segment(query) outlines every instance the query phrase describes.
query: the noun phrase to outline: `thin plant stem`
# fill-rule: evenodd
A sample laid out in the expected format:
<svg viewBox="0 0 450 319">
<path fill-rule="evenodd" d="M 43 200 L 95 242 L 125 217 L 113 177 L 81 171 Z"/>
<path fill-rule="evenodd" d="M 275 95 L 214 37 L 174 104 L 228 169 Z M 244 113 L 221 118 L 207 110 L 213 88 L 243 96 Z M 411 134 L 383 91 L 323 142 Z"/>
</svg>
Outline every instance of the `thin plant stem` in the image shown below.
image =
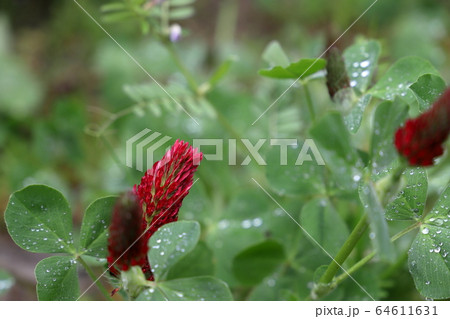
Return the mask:
<svg viewBox="0 0 450 319">
<path fill-rule="evenodd" d="M 170 42 L 165 41 L 165 46 L 169 52 L 174 62 L 187 81 L 189 87 L 193 92 L 196 96 L 198 93 L 198 85 L 195 79 L 191 73 L 185 66 L 181 60 L 173 45 L 174 44 L 168 43 Z"/>
<path fill-rule="evenodd" d="M 239 9 L 239 2 L 236 0 L 229 1 L 221 1 L 219 13 L 217 19 L 214 38 L 215 49 L 218 53 L 221 48 L 228 47 L 233 43 L 236 31 Z"/>
<path fill-rule="evenodd" d="M 331 285 L 332 289 L 337 286 L 343 281 L 351 274 L 357 271 L 358 270 L 367 263 L 376 255 L 376 251 L 373 251 L 355 264 L 344 273 L 336 277 L 333 281 Z M 418 222 L 411 225 L 398 233 L 391 237 L 391 242 L 395 242 L 395 241 L 416 228 L 420 226 L 420 222 Z"/>
<path fill-rule="evenodd" d="M 306 83 L 305 82 L 302 86 L 304 91 L 307 103 L 308 108 L 310 115 L 312 123 L 313 122 L 315 121 L 315 109 L 312 100 L 310 92 L 308 87 Z"/>
<path fill-rule="evenodd" d="M 195 79 L 189 70 L 185 66 L 179 56 L 173 45 L 171 43 L 165 42 L 166 47 L 170 53 L 174 61 L 178 68 L 185 78 L 188 84 L 191 89 L 196 95 L 199 94 L 199 87 Z M 231 136 L 233 138 L 237 140 L 237 148 L 245 153 L 246 147 L 242 143 L 240 134 L 235 130 L 231 124 L 223 114 L 212 104 L 218 120 L 222 126 Z M 207 99 L 205 95 L 201 97 Z"/>
<path fill-rule="evenodd" d="M 418 223 L 415 223 L 406 228 L 393 236 L 392 235 L 391 241 L 393 242 L 395 241 L 406 234 L 415 229 L 421 225 L 421 222 L 416 222 Z"/>
<path fill-rule="evenodd" d="M 97 280 L 97 277 L 93 272 L 89 266 L 83 259 L 80 255 L 77 259 L 78 262 L 83 266 L 90 277 L 96 284 L 96 285 L 100 291 L 104 296 L 106 300 L 111 301 L 112 301 L 112 299 L 106 288 L 103 285 L 100 280 Z"/>
<path fill-rule="evenodd" d="M 336 287 L 339 283 L 348 277 L 349 275 L 363 266 L 375 256 L 376 252 L 373 252 L 362 259 L 341 275 L 335 278 L 335 276 L 341 266 L 346 260 L 361 237 L 368 227 L 367 214 L 364 214 L 337 254 L 335 258 L 328 266 L 325 272 L 322 276 L 319 281 L 320 286 L 318 286 L 321 294 L 325 294 Z M 378 194 L 380 201 L 384 203 L 387 194 L 391 192 L 397 185 L 400 179 L 400 177 L 405 168 L 405 165 L 400 165 L 386 181 L 379 185 Z M 420 222 L 408 227 L 392 237 L 390 241 L 394 241 L 418 226 Z"/>
<path fill-rule="evenodd" d="M 170 2 L 168 1 L 166 1 L 161 4 L 162 13 L 161 11 L 161 28 L 163 33 L 168 32 L 169 32 L 169 16 Z"/>
<path fill-rule="evenodd" d="M 333 279 L 340 267 L 345 261 L 350 254 L 357 243 L 363 234 L 367 229 L 368 225 L 367 218 L 367 214 L 364 214 L 361 218 L 356 226 L 339 251 L 334 259 L 329 265 L 327 269 L 318 282 L 324 284 L 329 284 Z"/>
<path fill-rule="evenodd" d="M 97 129 L 85 129 L 86 133 L 91 136 L 98 138 L 99 138 L 104 135 L 107 129 L 119 119 L 131 113 L 137 109 L 141 108 L 145 108 L 144 107 L 143 105 L 134 105 L 129 107 L 128 107 L 121 110 L 116 113 L 104 112 L 105 116 L 107 116 L 108 117 L 104 124 L 103 124 Z M 99 113 L 99 110 L 92 109 L 96 111 L 95 112 Z"/>
<path fill-rule="evenodd" d="M 330 285 L 331 289 L 333 289 L 337 286 L 343 281 L 348 278 L 348 276 L 355 272 L 365 265 L 368 262 L 376 255 L 376 251 L 371 252 L 371 253 L 360 260 L 350 268 L 344 273 L 336 277 Z"/>
</svg>

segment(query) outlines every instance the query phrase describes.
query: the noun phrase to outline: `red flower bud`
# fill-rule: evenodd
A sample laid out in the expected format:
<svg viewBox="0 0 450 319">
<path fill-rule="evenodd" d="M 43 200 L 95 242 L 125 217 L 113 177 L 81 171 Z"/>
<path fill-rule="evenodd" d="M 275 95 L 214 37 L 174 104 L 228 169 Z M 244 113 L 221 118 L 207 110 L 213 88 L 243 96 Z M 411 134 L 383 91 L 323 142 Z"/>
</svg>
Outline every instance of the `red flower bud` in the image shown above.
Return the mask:
<svg viewBox="0 0 450 319">
<path fill-rule="evenodd" d="M 148 264 L 147 257 L 148 246 L 147 245 L 147 236 L 144 235 L 146 225 L 142 222 L 144 213 L 143 212 L 138 197 L 132 192 L 128 192 L 121 195 L 117 201 L 114 207 L 111 224 L 109 229 L 108 250 L 109 253 L 107 258 L 108 266 L 110 266 L 110 271 L 115 275 L 119 274 L 118 270 L 123 271 L 128 270 L 130 266 L 139 266 L 143 267 Z"/>
<path fill-rule="evenodd" d="M 333 46 L 327 53 L 327 66 L 326 64 L 327 75 L 326 77 L 327 81 L 326 83 L 330 97 L 333 99 L 338 91 L 346 88 L 350 88 L 350 81 L 346 71 L 345 63 L 343 58 L 339 49 Z"/>
<path fill-rule="evenodd" d="M 447 138 L 450 132 L 450 88 L 448 88 L 438 100 L 433 105 L 430 109 L 416 118 L 407 120 L 404 126 L 398 129 L 395 135 L 395 145 L 399 153 L 408 159 L 409 165 L 425 166 L 429 166 L 433 164 L 433 159 L 443 154 L 444 150 L 442 145 Z"/>
</svg>

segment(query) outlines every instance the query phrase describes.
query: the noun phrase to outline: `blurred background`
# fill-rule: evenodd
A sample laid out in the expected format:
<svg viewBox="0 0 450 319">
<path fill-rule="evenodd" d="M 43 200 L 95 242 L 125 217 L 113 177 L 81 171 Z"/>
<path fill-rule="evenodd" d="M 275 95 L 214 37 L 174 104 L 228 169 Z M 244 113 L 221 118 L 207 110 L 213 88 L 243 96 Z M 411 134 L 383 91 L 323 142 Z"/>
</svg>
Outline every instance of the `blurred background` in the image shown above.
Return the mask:
<svg viewBox="0 0 450 319">
<path fill-rule="evenodd" d="M 125 141 L 145 127 L 173 137 L 189 140 L 197 136 L 222 137 L 230 133 L 200 115 L 201 129 L 196 127 L 185 113 L 153 110 L 146 112 L 135 110 L 111 123 L 100 138 L 95 134 L 112 115 L 137 103 L 124 91 L 124 87 L 150 81 L 142 70 L 71 0 L 0 0 L 0 268 L 12 275 L 16 283 L 9 292 L 0 296 L 1 300 L 36 300 L 34 266 L 44 255 L 25 252 L 15 245 L 7 233 L 3 216 L 10 194 L 32 183 L 46 184 L 58 189 L 69 199 L 74 215 L 74 225 L 79 226 L 85 206 L 99 196 L 116 194 L 138 182 L 141 173 L 131 170 L 125 172 L 117 163 L 124 162 Z M 209 101 L 222 111 L 240 134 L 258 135 L 246 128 L 270 102 L 265 95 L 269 81 L 258 75 L 258 70 L 266 65 L 260 56 L 270 41 L 278 40 L 293 62 L 300 58 L 314 58 L 320 55 L 330 41 L 334 41 L 373 1 L 369 0 L 221 0 L 198 0 L 194 3 L 195 15 L 179 22 L 185 32 L 177 47 L 181 58 L 200 83 L 229 55 L 237 58 L 221 84 L 209 97 Z M 450 82 L 450 2 L 446 0 L 408 0 L 386 1 L 380 0 L 336 44 L 343 49 L 360 36 L 381 41 L 380 74 L 399 57 L 415 55 L 428 59 L 440 71 L 446 82 Z M 163 46 L 149 35 L 143 35 L 138 25 L 129 19 L 112 24 L 103 19 L 100 7 L 107 1 L 78 1 L 154 77 L 163 84 L 180 78 L 178 69 Z M 211 166 L 204 169 L 201 177 L 211 182 L 194 189 L 186 201 L 181 213 L 186 218 L 200 219 L 205 225 L 215 225 L 221 218 L 206 216 L 205 208 L 215 204 L 225 210 L 245 185 L 225 168 Z M 386 298 L 417 298 L 417 296 L 395 296 L 394 287 Z M 217 199 L 214 194 L 219 188 L 222 195 Z M 87 276 L 81 287 L 89 284 Z"/>
</svg>

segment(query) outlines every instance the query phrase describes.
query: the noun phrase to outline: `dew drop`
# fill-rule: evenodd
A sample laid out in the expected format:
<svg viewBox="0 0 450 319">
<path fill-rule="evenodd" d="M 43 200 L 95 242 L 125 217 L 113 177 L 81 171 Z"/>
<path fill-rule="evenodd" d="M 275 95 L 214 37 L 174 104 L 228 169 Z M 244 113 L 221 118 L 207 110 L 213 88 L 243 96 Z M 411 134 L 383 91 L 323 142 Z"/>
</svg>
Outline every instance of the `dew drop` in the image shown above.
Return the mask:
<svg viewBox="0 0 450 319">
<path fill-rule="evenodd" d="M 220 222 L 219 220 L 218 227 L 220 229 L 226 229 L 229 225 L 229 221 L 227 220 L 221 220 Z"/>
<path fill-rule="evenodd" d="M 252 222 L 249 220 L 243 220 L 241 223 L 242 228 L 247 229 L 251 227 L 252 226 Z"/>
<path fill-rule="evenodd" d="M 367 70 L 366 70 L 361 73 L 361 77 L 367 77 L 368 76 L 370 72 Z"/>
<path fill-rule="evenodd" d="M 263 220 L 260 218 L 255 218 L 252 223 L 254 227 L 259 227 L 263 224 Z"/>
<path fill-rule="evenodd" d="M 274 287 L 276 283 L 276 280 L 272 278 L 271 278 L 267 280 L 267 285 L 270 287 Z"/>
<path fill-rule="evenodd" d="M 276 208 L 273 213 L 275 216 L 282 216 L 283 214 L 283 210 L 279 208 Z"/>
<path fill-rule="evenodd" d="M 368 60 L 364 60 L 366 61 L 362 61 L 360 64 L 360 65 L 362 68 L 366 68 L 370 65 L 370 61 Z"/>
</svg>

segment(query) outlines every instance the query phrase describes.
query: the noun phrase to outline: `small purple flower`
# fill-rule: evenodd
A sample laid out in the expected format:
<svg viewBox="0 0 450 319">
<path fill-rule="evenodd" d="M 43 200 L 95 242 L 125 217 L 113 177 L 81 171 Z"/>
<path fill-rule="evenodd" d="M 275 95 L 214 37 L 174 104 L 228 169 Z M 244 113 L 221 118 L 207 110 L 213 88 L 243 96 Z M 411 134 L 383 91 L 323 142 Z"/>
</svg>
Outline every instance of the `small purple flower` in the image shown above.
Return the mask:
<svg viewBox="0 0 450 319">
<path fill-rule="evenodd" d="M 182 30 L 181 26 L 178 24 L 172 24 L 169 29 L 169 38 L 171 42 L 176 42 L 181 38 Z"/>
</svg>

